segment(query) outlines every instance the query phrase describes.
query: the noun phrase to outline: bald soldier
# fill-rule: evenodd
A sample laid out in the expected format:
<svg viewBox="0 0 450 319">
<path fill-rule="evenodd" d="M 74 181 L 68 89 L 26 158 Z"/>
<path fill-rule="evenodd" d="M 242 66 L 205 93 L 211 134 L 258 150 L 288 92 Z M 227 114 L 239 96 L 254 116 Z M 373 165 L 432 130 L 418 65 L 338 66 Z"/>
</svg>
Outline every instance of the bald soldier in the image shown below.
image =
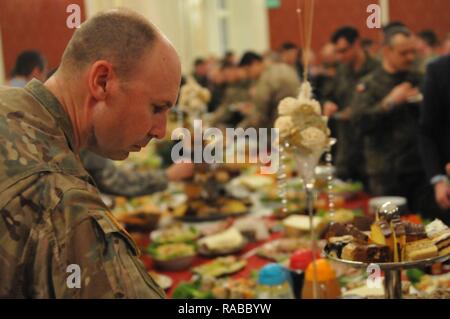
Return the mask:
<svg viewBox="0 0 450 319">
<path fill-rule="evenodd" d="M 140 15 L 122 9 L 99 14 L 87 21 L 75 32 L 64 53 L 59 70 L 44 83 L 34 79 L 23 89 L 0 88 L 0 298 L 164 298 L 164 293 L 147 273 L 139 259 L 139 252 L 131 238 L 112 216 L 99 197 L 99 193 L 77 155 L 82 148 L 114 160 L 123 160 L 132 152 L 137 152 L 154 138 L 162 138 L 165 134 L 168 109 L 176 102 L 181 76 L 179 57 L 173 47 L 163 34 Z M 73 269 L 81 271 L 78 280 L 72 276 Z"/>
</svg>

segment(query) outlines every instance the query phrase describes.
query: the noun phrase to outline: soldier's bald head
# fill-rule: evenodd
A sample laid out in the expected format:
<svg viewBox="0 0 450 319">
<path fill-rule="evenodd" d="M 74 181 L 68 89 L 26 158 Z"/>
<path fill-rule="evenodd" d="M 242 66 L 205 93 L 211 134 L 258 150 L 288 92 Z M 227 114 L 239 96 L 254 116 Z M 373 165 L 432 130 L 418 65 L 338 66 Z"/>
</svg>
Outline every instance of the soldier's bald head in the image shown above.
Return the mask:
<svg viewBox="0 0 450 319">
<path fill-rule="evenodd" d="M 115 9 L 100 13 L 89 19 L 80 26 L 76 31 L 67 46 L 63 55 L 61 65 L 61 71 L 64 73 L 72 73 L 83 69 L 98 60 L 105 60 L 112 63 L 117 74 L 121 77 L 127 77 L 135 68 L 141 57 L 155 46 L 157 42 L 165 39 L 158 29 L 142 16 L 135 12 L 125 9 Z"/>
</svg>

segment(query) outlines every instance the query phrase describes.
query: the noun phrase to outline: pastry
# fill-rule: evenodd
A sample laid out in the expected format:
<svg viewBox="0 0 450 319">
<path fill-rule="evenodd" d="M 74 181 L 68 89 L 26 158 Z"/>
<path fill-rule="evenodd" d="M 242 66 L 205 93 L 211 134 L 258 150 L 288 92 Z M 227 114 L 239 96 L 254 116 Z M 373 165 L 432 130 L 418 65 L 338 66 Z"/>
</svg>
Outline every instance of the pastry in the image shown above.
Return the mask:
<svg viewBox="0 0 450 319">
<path fill-rule="evenodd" d="M 368 263 L 377 262 L 388 262 L 392 260 L 392 256 L 390 250 L 388 246 L 383 246 L 371 244 L 369 245 L 364 245 L 353 243 L 349 243 L 344 247 L 342 251 L 341 258 L 343 259 L 362 262 Z"/>
<path fill-rule="evenodd" d="M 355 241 L 363 244 L 367 244 L 369 241 L 369 236 L 355 227 L 354 225 L 350 224 L 349 223 L 346 227 L 346 229 L 351 237 L 352 235 L 355 240 Z"/>
<path fill-rule="evenodd" d="M 328 242 L 325 248 L 325 252 L 329 255 L 333 257 L 341 258 L 342 254 L 342 251 L 345 246 L 352 242 L 354 238 L 353 237 L 349 235 L 344 235 L 346 236 L 336 237 L 332 237 L 328 239 Z"/>
<path fill-rule="evenodd" d="M 333 222 L 328 225 L 326 230 L 325 231 L 325 239 L 328 239 L 334 237 L 339 237 L 344 236 L 349 234 L 348 230 L 347 229 L 343 224 L 335 222 Z"/>
<path fill-rule="evenodd" d="M 443 231 L 448 229 L 448 226 L 444 224 L 441 220 L 437 219 L 435 219 L 435 220 L 426 226 L 425 229 L 427 236 L 430 238 L 434 237 L 437 234 Z"/>
<path fill-rule="evenodd" d="M 427 238 L 427 235 L 425 231 L 425 227 L 423 225 L 410 223 L 411 222 L 404 222 L 406 235 L 406 241 L 408 242 L 412 242 L 423 239 Z"/>
<path fill-rule="evenodd" d="M 450 253 L 450 229 L 445 229 L 447 230 L 444 230 L 439 233 L 434 234 L 434 237 L 432 238 L 431 239 L 433 243 L 437 247 L 439 256 L 444 256 Z"/>
<path fill-rule="evenodd" d="M 418 241 L 407 243 L 405 247 L 405 260 L 409 261 L 413 261 L 426 259 L 438 256 L 438 250 L 437 246 L 433 244 L 433 242 L 429 239 L 423 239 Z"/>
<path fill-rule="evenodd" d="M 367 246 L 367 256 L 368 258 L 366 262 L 373 262 L 377 263 L 388 262 L 392 261 L 392 255 L 390 250 L 388 246 L 381 246 L 372 244 Z"/>
</svg>

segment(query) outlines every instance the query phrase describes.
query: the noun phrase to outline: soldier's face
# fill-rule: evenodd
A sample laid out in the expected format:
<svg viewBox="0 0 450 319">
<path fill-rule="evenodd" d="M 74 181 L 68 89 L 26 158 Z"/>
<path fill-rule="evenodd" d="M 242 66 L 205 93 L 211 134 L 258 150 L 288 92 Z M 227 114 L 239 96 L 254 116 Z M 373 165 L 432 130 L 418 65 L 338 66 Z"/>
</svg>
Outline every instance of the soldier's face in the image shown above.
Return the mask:
<svg viewBox="0 0 450 319">
<path fill-rule="evenodd" d="M 349 64 L 353 63 L 356 57 L 356 41 L 353 45 L 348 42 L 345 38 L 339 38 L 335 45 L 335 50 L 336 56 L 338 61 L 345 64 Z"/>
<path fill-rule="evenodd" d="M 147 145 L 152 138 L 163 138 L 166 133 L 167 118 L 170 107 L 176 102 L 181 78 L 181 71 L 178 57 L 174 51 L 163 47 L 155 46 L 152 52 L 141 59 L 134 74 L 130 75 L 129 79 L 118 80 L 117 86 L 112 83 L 110 93 L 102 105 L 97 106 L 98 108 L 94 113 L 92 130 L 89 144 L 94 151 L 106 157 L 116 160 L 121 160 L 127 158 L 130 152 L 136 152 Z"/>
<path fill-rule="evenodd" d="M 394 69 L 399 72 L 402 71 L 407 71 L 411 68 L 416 57 L 416 48 L 414 40 L 412 36 L 407 37 L 407 36 L 400 34 L 392 38 L 392 44 L 385 47 L 384 52 L 384 57 L 391 66 Z"/>
<path fill-rule="evenodd" d="M 295 49 L 290 49 L 283 52 L 282 57 L 282 61 L 288 64 L 293 65 L 297 62 L 298 54 L 298 50 L 294 48 Z"/>
<path fill-rule="evenodd" d="M 264 69 L 264 63 L 259 61 L 255 61 L 250 65 L 246 67 L 247 71 L 248 77 L 252 79 L 258 79 L 261 75 Z"/>
</svg>

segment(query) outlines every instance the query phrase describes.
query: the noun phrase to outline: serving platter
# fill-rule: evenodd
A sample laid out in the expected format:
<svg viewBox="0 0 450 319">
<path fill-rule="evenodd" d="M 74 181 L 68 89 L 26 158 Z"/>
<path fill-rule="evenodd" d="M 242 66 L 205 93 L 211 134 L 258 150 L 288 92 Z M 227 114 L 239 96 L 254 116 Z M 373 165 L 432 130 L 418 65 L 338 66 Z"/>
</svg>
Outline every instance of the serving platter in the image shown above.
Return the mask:
<svg viewBox="0 0 450 319">
<path fill-rule="evenodd" d="M 384 271 L 384 293 L 385 299 L 402 299 L 401 270 L 412 268 L 421 268 L 444 262 L 450 259 L 450 254 L 416 261 L 393 262 L 381 263 L 368 263 L 341 259 L 323 252 L 324 255 L 329 259 L 333 261 L 347 265 L 354 268 L 367 268 L 374 265 L 378 266 L 380 269 Z"/>
</svg>

